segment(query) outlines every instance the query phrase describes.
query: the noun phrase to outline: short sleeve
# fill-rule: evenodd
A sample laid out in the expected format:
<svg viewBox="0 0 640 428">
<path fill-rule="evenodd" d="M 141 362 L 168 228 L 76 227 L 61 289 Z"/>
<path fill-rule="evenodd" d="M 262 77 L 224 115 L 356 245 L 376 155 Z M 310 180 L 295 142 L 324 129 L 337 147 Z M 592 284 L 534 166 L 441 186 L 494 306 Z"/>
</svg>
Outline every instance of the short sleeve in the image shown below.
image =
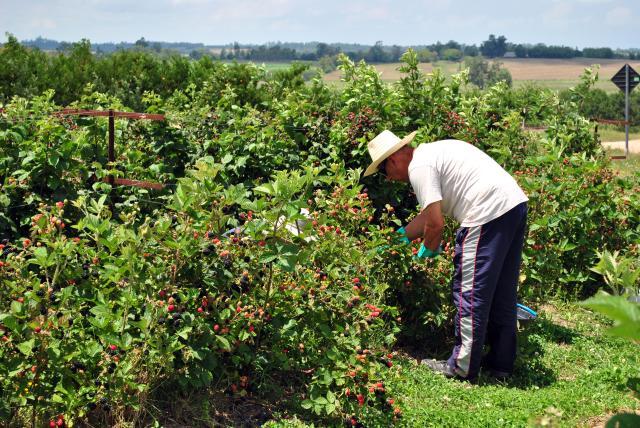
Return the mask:
<svg viewBox="0 0 640 428">
<path fill-rule="evenodd" d="M 411 169 L 410 174 L 410 181 L 419 203 L 423 210 L 432 203 L 437 202 L 442 200 L 442 193 L 439 172 L 432 166 L 425 165 L 417 167 Z"/>
</svg>

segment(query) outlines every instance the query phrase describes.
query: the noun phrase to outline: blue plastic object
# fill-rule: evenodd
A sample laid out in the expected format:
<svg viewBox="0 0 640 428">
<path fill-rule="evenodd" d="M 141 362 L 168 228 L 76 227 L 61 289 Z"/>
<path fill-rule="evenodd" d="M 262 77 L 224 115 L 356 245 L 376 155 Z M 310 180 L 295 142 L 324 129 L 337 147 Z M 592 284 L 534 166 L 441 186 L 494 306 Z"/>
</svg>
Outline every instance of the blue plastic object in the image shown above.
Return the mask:
<svg viewBox="0 0 640 428">
<path fill-rule="evenodd" d="M 517 319 L 520 321 L 531 321 L 535 320 L 538 316 L 538 315 L 535 311 L 528 307 L 519 303 L 517 305 Z"/>
</svg>

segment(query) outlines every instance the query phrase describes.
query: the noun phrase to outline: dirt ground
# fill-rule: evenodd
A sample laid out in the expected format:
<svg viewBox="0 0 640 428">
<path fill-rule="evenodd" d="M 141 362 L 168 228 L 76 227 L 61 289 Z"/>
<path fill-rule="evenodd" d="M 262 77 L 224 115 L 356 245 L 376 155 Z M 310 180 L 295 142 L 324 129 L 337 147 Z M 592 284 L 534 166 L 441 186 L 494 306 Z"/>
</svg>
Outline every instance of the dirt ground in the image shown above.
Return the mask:
<svg viewBox="0 0 640 428">
<path fill-rule="evenodd" d="M 602 144 L 608 149 L 612 149 L 625 150 L 625 141 L 616 141 L 614 142 L 603 142 Z M 629 153 L 640 153 L 640 140 L 629 140 Z"/>
<path fill-rule="evenodd" d="M 499 58 L 498 60 L 511 74 L 514 81 L 544 81 L 548 80 L 567 81 L 577 80 L 586 68 L 596 64 L 600 65 L 599 72 L 600 80 L 608 80 L 625 64 L 625 60 L 613 59 L 591 59 L 587 58 L 559 59 Z M 400 66 L 398 62 L 388 64 L 375 64 L 378 71 L 382 73 L 383 80 L 390 81 L 398 80 L 403 75 L 396 69 Z M 446 75 L 459 72 L 460 64 L 452 62 L 439 62 L 435 65 L 442 69 Z M 336 70 L 324 76 L 324 81 L 339 81 L 342 75 L 342 71 Z M 434 65 L 430 63 L 422 63 L 419 68 L 427 74 L 433 71 Z M 640 71 L 640 62 L 629 63 L 633 68 Z"/>
</svg>

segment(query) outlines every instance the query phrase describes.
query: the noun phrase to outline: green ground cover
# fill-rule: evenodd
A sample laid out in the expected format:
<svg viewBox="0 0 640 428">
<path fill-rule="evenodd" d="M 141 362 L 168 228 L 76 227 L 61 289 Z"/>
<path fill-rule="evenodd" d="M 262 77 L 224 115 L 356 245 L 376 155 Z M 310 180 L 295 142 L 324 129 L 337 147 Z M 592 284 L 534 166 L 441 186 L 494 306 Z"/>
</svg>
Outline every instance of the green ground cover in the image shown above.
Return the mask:
<svg viewBox="0 0 640 428">
<path fill-rule="evenodd" d="M 519 336 L 519 355 L 513 380 L 499 383 L 482 374 L 477 385 L 447 379 L 431 372 L 418 364 L 419 359 L 412 353 L 402 352 L 397 373 L 386 381 L 386 387 L 404 402 L 403 415 L 397 426 L 418 427 L 452 427 L 549 426 L 560 427 L 593 426 L 604 423 L 610 416 L 619 412 L 640 412 L 640 400 L 632 393 L 631 386 L 640 382 L 640 354 L 638 344 L 607 336 L 603 331 L 612 323 L 603 317 L 574 304 L 554 303 L 539 307 L 539 319 L 535 323 L 522 327 Z M 283 419 L 268 423 L 268 427 L 308 427 L 317 425 Z M 435 348 L 438 357 L 446 358 L 448 348 L 425 344 L 417 354 L 423 354 L 428 347 Z"/>
</svg>

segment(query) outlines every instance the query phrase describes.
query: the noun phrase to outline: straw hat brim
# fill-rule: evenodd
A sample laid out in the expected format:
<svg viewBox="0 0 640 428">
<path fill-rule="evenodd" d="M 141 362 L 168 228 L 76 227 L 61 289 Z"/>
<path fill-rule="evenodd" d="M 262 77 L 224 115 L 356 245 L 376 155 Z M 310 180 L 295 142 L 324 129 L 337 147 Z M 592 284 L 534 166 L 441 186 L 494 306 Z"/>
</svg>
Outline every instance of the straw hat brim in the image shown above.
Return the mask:
<svg viewBox="0 0 640 428">
<path fill-rule="evenodd" d="M 413 140 L 417 133 L 417 131 L 412 132 L 400 140 L 395 144 L 388 149 L 377 159 L 372 161 L 372 162 L 364 172 L 363 177 L 369 176 L 373 174 L 378 171 L 378 166 L 386 159 L 402 147 L 408 144 Z"/>
</svg>

